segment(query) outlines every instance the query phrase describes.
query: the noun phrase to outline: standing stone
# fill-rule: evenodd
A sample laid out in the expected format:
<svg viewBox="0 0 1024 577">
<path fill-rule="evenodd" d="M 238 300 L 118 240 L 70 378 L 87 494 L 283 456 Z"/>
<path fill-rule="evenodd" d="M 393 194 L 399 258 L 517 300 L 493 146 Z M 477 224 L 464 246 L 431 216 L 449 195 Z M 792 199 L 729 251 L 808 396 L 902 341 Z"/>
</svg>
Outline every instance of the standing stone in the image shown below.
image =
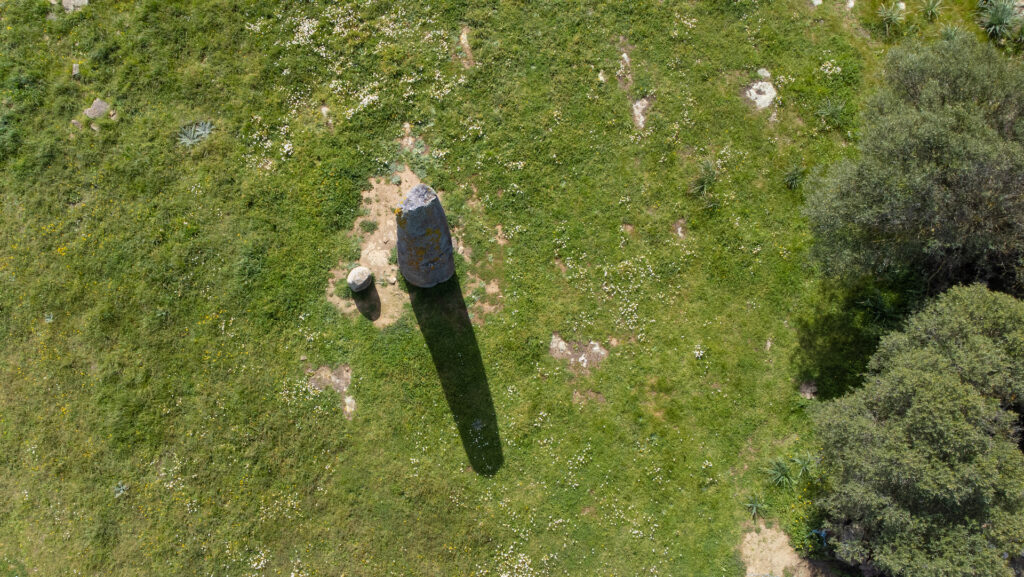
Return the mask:
<svg viewBox="0 0 1024 577">
<path fill-rule="evenodd" d="M 401 206 L 396 212 L 397 224 L 397 253 L 399 269 L 408 282 L 416 287 L 429 288 L 448 280 L 455 272 L 452 241 L 446 216 L 434 189 L 420 183 L 408 193 Z"/>
<path fill-rule="evenodd" d="M 72 78 L 75 79 L 79 79 L 80 77 L 80 67 L 79 63 L 73 63 L 72 66 Z"/>
</svg>

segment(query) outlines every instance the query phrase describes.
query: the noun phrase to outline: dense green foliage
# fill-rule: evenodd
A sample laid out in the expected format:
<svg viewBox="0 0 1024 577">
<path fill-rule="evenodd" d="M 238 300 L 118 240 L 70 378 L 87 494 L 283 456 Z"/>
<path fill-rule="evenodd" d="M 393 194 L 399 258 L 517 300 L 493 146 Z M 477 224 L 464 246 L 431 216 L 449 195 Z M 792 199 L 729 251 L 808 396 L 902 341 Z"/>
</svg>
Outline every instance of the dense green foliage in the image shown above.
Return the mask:
<svg viewBox="0 0 1024 577">
<path fill-rule="evenodd" d="M 904 330 L 886 336 L 871 361 L 865 387 L 824 406 L 817 416 L 817 429 L 822 443 L 828 494 L 821 499 L 837 554 L 853 564 L 867 564 L 895 576 L 1011 576 L 1008 559 L 1020 555 L 1024 544 L 1024 461 L 1016 428 L 1024 398 L 1024 302 L 977 286 L 952 288 L 909 319 Z"/>
<path fill-rule="evenodd" d="M 933 293 L 959 282 L 986 281 L 999 288 L 1018 293 L 1024 291 L 1024 97 L 1024 65 L 1003 57 L 994 48 L 956 35 L 949 41 L 941 41 L 925 46 L 914 44 L 892 50 L 884 74 L 885 85 L 866 111 L 857 156 L 834 166 L 825 177 L 812 185 L 807 208 L 817 240 L 816 249 L 820 261 L 828 272 L 842 276 L 872 275 L 920 277 Z"/>
</svg>

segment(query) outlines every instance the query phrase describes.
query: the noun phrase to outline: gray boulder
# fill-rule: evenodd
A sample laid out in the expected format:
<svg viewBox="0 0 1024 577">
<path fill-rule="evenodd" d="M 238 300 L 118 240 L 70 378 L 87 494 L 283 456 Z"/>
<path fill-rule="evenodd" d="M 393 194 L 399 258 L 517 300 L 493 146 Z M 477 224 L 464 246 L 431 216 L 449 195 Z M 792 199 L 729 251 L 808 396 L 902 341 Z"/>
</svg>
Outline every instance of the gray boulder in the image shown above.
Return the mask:
<svg viewBox="0 0 1024 577">
<path fill-rule="evenodd" d="M 428 186 L 420 184 L 408 193 L 396 214 L 397 222 L 397 253 L 399 269 L 408 282 L 416 287 L 429 288 L 448 280 L 455 272 L 452 241 L 448 223 L 444 211 L 434 190 Z"/>
<path fill-rule="evenodd" d="M 89 108 L 85 109 L 84 114 L 91 119 L 96 119 L 101 117 L 107 113 L 110 109 L 110 107 L 108 103 L 98 98 L 97 97 Z"/>
</svg>

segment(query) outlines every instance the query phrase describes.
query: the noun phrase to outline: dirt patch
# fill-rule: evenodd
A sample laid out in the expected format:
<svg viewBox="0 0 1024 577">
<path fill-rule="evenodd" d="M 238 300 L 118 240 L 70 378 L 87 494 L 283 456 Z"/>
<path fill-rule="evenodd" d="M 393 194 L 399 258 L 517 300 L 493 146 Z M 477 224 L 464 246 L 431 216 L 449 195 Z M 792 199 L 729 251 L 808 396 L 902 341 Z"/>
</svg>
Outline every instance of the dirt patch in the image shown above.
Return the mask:
<svg viewBox="0 0 1024 577">
<path fill-rule="evenodd" d="M 568 342 L 562 339 L 558 333 L 553 333 L 549 348 L 549 353 L 553 358 L 569 361 L 569 366 L 585 374 L 591 369 L 597 368 L 608 356 L 609 352 L 598 343 L 592 340 L 588 343 L 578 342 Z"/>
<path fill-rule="evenodd" d="M 495 228 L 496 232 L 495 239 L 500 246 L 504 246 L 508 244 L 508 241 L 503 232 L 503 228 L 501 224 L 497 224 Z"/>
<path fill-rule="evenodd" d="M 634 125 L 639 129 L 643 129 L 646 123 L 647 115 L 652 103 L 652 99 L 649 97 L 645 97 L 633 102 L 632 111 Z"/>
<path fill-rule="evenodd" d="M 633 234 L 635 229 L 633 225 L 626 223 L 625 223 L 621 225 L 621 230 L 627 234 L 627 235 L 631 235 Z"/>
<path fill-rule="evenodd" d="M 758 528 L 745 534 L 740 545 L 740 555 L 746 567 L 746 577 L 781 577 L 785 574 L 794 577 L 831 577 L 832 573 L 825 568 L 818 566 L 799 556 L 790 544 L 787 536 L 780 529 L 767 527 L 760 520 Z"/>
<path fill-rule="evenodd" d="M 474 324 L 483 324 L 485 316 L 501 310 L 503 295 L 500 286 L 496 280 L 486 283 L 476 275 L 468 272 L 464 292 L 466 297 L 477 296 L 470 300 L 469 306 Z M 481 287 L 483 294 L 479 295 Z"/>
<path fill-rule="evenodd" d="M 631 54 L 633 48 L 624 36 L 620 36 L 618 47 L 620 54 L 620 64 L 616 76 L 620 88 L 626 91 L 631 90 L 633 83 L 632 65 Z"/>
<path fill-rule="evenodd" d="M 464 68 L 473 68 L 476 64 L 469 40 L 469 34 L 471 30 L 468 26 L 464 26 L 460 32 L 459 41 L 461 47 L 464 54 L 460 58 Z"/>
<path fill-rule="evenodd" d="M 572 399 L 573 403 L 579 405 L 584 405 L 590 402 L 594 402 L 599 404 L 603 404 L 607 402 L 605 398 L 602 394 L 590 389 L 583 391 L 573 390 Z"/>
<path fill-rule="evenodd" d="M 331 388 L 337 392 L 343 400 L 343 413 L 347 419 L 352 419 L 356 406 L 354 398 L 347 394 L 351 379 L 351 369 L 349 365 L 342 364 L 332 370 L 329 366 L 324 365 L 314 371 L 310 370 L 309 384 L 314 388 L 321 391 Z"/>
<path fill-rule="evenodd" d="M 393 211 L 401 204 L 406 193 L 420 183 L 420 178 L 406 166 L 402 171 L 396 174 L 400 179 L 400 184 L 392 184 L 388 178 L 370 179 L 370 190 L 363 192 L 363 202 L 368 214 L 356 219 L 352 233 L 362 238 L 360 258 L 358 264 L 368 268 L 374 273 L 374 294 L 359 298 L 369 299 L 376 302 L 363 303 L 345 295 L 345 281 L 352 263 L 341 262 L 331 273 L 326 292 L 327 299 L 342 311 L 349 315 L 363 314 L 379 327 L 388 326 L 399 318 L 408 299 L 398 281 L 399 270 L 396 262 L 391 257 L 397 238 L 397 225 Z"/>
<path fill-rule="evenodd" d="M 685 219 L 678 219 L 673 225 L 673 231 L 680 239 L 685 240 L 688 234 L 688 230 L 687 223 Z"/>
</svg>

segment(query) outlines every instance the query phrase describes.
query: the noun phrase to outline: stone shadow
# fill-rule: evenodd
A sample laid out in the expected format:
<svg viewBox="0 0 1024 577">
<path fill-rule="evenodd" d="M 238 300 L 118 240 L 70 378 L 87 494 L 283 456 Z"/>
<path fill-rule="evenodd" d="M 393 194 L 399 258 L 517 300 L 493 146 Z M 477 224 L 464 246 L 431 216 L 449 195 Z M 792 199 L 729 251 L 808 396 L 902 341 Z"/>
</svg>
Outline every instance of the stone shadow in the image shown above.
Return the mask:
<svg viewBox="0 0 1024 577">
<path fill-rule="evenodd" d="M 366 318 L 371 321 L 375 321 L 381 316 L 381 300 L 375 283 L 371 283 L 369 287 L 357 293 L 352 293 L 352 297 L 357 310 Z"/>
<path fill-rule="evenodd" d="M 496 415 L 482 358 L 457 275 L 449 280 L 429 289 L 408 286 L 413 310 L 432 357 L 445 397 L 454 419 L 470 464 L 477 474 L 488 476 L 495 474 L 504 462 Z"/>
</svg>

